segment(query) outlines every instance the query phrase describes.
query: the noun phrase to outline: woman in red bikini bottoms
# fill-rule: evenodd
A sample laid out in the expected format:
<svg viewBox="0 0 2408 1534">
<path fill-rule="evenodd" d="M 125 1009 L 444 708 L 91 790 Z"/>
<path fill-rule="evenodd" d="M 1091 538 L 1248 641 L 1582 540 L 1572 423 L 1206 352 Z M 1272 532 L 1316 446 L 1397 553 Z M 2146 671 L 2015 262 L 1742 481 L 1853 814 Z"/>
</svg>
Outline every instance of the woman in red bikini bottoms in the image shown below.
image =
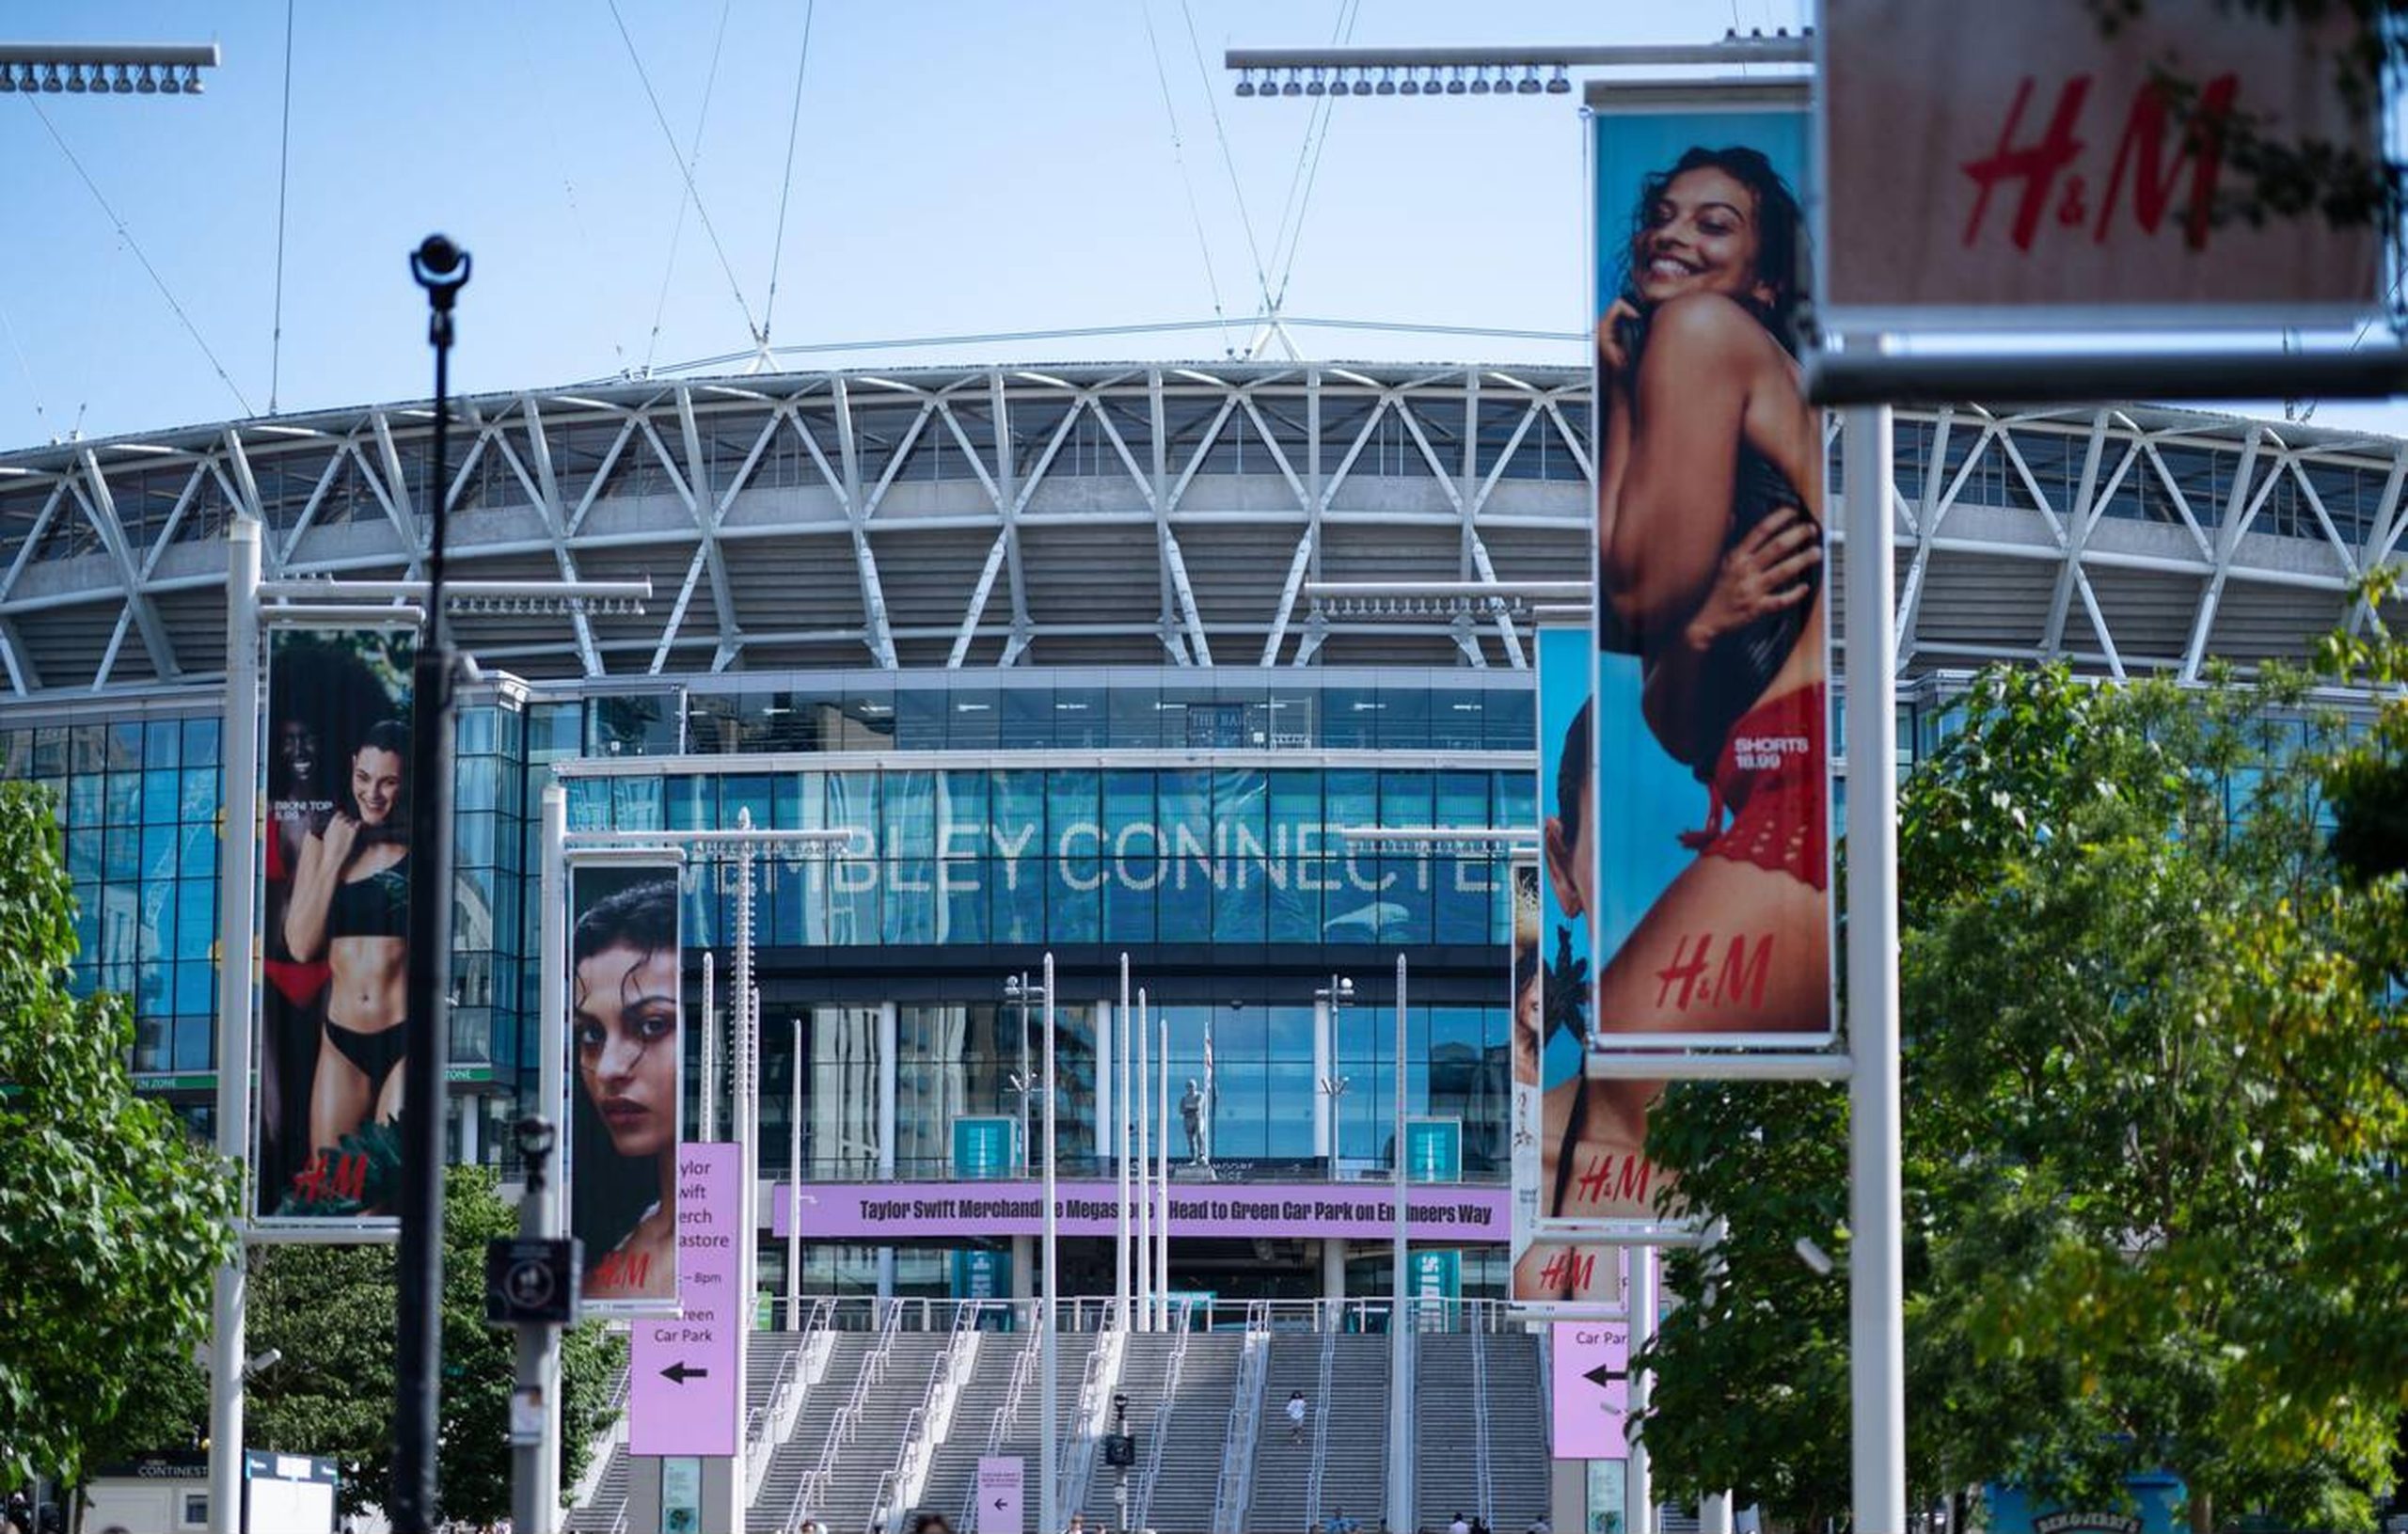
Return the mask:
<svg viewBox="0 0 2408 1534">
<path fill-rule="evenodd" d="M 1602 966 L 1595 1029 L 1623 1035 L 1822 1033 L 1829 1025 L 1828 801 L 1820 413 L 1806 403 L 1787 340 L 1798 294 L 1802 221 L 1796 197 L 1759 150 L 1697 147 L 1642 183 L 1627 247 L 1623 290 L 1599 320 L 1599 625 L 1602 647 L 1638 656 L 1647 731 L 1702 783 L 1701 821 L 1679 838 L 1699 854 L 1668 882 Z M 1593 1213 L 1575 1168 L 1635 1154 L 1657 1083 L 1593 1083 L 1571 1087 L 1549 1213 Z M 1594 909 L 1587 850 L 1550 830 L 1547 860 L 1566 909 Z"/>
</svg>

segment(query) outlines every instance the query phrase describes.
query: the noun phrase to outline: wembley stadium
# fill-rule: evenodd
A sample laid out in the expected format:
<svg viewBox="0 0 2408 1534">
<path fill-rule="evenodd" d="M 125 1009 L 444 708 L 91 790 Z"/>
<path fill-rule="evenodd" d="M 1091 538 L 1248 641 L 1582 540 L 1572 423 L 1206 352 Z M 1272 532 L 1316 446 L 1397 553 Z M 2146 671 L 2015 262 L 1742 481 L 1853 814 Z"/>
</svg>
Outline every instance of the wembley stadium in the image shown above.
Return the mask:
<svg viewBox="0 0 2408 1534">
<path fill-rule="evenodd" d="M 1026 1043 L 1003 982 L 1052 952 L 1066 1067 L 1064 1164 L 1106 1165 L 1121 955 L 1168 1026 L 1170 1075 L 1212 1079 L 1212 1161 L 1225 1178 L 1331 1186 L 1386 1175 L 1394 960 L 1409 963 L 1411 1112 L 1459 1121 L 1463 1184 L 1506 1180 L 1511 905 L 1497 842 L 1402 859 L 1346 843 L 1345 827 L 1526 832 L 1535 819 L 1534 606 L 1377 594 L 1428 582 L 1529 589 L 1585 577 L 1592 521 L 1589 373 L 1560 367 L 1225 362 L 897 369 L 609 382 L 457 401 L 451 448 L 451 575 L 467 580 L 650 579 L 641 610 L 464 601 L 453 630 L 481 671 L 459 717 L 452 1149 L 462 1160 L 514 1165 L 506 1127 L 537 1104 L 537 800 L 558 780 L 580 830 L 788 826 L 860 832 L 829 866 L 769 860 L 757 907 L 764 1176 L 851 1185 L 957 1177 L 955 1118 L 1023 1114 Z M 77 984 L 135 996 L 139 1082 L 214 1132 L 228 529 L 256 522 L 270 580 L 422 576 L 432 408 L 416 401 L 59 443 L 0 455 L 0 765 L 56 788 L 83 925 Z M 2026 411 L 1972 403 L 1895 418 L 1901 757 L 1930 748 L 1971 670 L 2056 657 L 2095 675 L 2197 677 L 2209 662 L 2303 658 L 2398 545 L 2408 439 L 2141 405 Z M 761 1241 L 762 1290 L 863 1307 L 866 1334 L 781 1353 L 755 1382 L 759 1526 L 859 1526 L 918 1428 L 879 1421 L 849 1440 L 830 1426 L 838 1407 L 771 1378 L 895 1372 L 903 1410 L 949 1341 L 900 1321 L 904 1305 L 1031 1293 L 1030 1239 L 928 1218 L 878 1243 Z M 1167 1419 L 1145 1493 L 1164 1527 L 1293 1526 L 1306 1507 L 1381 1505 L 1380 1416 L 1365 1407 L 1365 1454 L 1251 1446 L 1251 1480 L 1220 1479 L 1221 1413 Z M 1308 1235 L 1270 1221 L 1255 1233 L 1173 1241 L 1170 1285 L 1219 1306 L 1378 1300 L 1391 1284 L 1386 1241 Z M 1381 1346 L 1331 1329 L 1267 1360 L 1133 1337 L 1115 1377 L 1139 1400 L 1253 1388 L 1385 1400 Z M 961 1397 L 975 1431 L 924 1447 L 912 1501 L 960 1514 L 978 1449 L 1031 1440 L 1009 1351 L 992 1342 Z M 1424 1517 L 1472 1478 L 1533 1492 L 1490 1504 L 1501 1528 L 1544 1510 L 1548 1466 L 1482 1431 L 1454 1463 L 1445 1415 L 1425 1401 Z M 1478 1393 L 1538 1388 L 1535 1343 L 1470 1328 L 1429 1355 Z M 1504 1232 L 1458 1239 L 1450 1300 L 1500 1299 L 1509 1260 Z M 1111 1293 L 1109 1239 L 1064 1239 L 1065 1291 Z M 730 894 L 692 896 L 705 944 L 725 942 Z M 627 1517 L 598 1474 L 579 1494 L 593 1527 Z M 1072 1484 L 1092 1514 L 1111 1510 L 1109 1479 L 1088 1464 Z M 1360 1005 L 1324 1004 L 1343 975 Z M 1076 1390 L 1089 1342 L 1063 1362 Z"/>
</svg>

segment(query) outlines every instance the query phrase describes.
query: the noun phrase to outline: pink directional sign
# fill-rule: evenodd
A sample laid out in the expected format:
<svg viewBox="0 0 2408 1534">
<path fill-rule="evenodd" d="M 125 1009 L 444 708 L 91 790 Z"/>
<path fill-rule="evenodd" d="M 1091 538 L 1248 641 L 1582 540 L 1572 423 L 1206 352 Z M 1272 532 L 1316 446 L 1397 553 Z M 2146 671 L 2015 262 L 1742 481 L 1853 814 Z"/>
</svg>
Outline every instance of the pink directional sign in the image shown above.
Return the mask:
<svg viewBox="0 0 2408 1534">
<path fill-rule="evenodd" d="M 1625 1458 L 1630 1448 L 1624 1435 L 1627 1402 L 1628 1326 L 1624 1321 L 1561 1321 L 1553 1325 L 1552 1376 L 1553 1457 L 1560 1460 L 1599 1460 Z"/>
<path fill-rule="evenodd" d="M 674 1319 L 640 1318 L 633 1321 L 628 1451 L 641 1456 L 728 1456 L 738 1452 L 740 1391 L 738 1347 L 745 1298 L 740 1270 L 741 1178 L 739 1147 L 731 1144 L 683 1143 L 677 1147 L 678 1294 L 682 1315 Z"/>
<path fill-rule="evenodd" d="M 773 1203 L 773 1235 L 784 1239 L 793 1219 L 804 1239 L 849 1241 L 925 1237 L 1037 1235 L 1042 1227 L 1041 1188 L 1037 1182 L 957 1181 L 778 1184 Z M 1171 1186 L 1170 1228 L 1177 1236 L 1204 1238 L 1352 1237 L 1384 1240 L 1393 1229 L 1392 1192 L 1386 1185 L 1198 1183 Z M 1416 1241 L 1502 1241 L 1508 1239 L 1510 1190 L 1502 1186 L 1417 1184 L 1406 1200 L 1409 1234 Z M 1064 1182 L 1057 1185 L 1057 1222 L 1060 1234 L 1108 1236 L 1116 1231 L 1116 1187 L 1110 1182 Z"/>
</svg>

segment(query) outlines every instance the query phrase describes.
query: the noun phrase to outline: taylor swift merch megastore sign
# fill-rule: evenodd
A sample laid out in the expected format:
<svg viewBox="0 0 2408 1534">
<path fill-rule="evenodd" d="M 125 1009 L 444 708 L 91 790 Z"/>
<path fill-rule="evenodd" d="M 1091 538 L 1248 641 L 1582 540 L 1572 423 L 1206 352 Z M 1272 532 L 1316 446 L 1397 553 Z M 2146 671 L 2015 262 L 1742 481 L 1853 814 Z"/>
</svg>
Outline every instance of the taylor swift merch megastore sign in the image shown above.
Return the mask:
<svg viewBox="0 0 2408 1534">
<path fill-rule="evenodd" d="M 269 1222 L 390 1217 L 398 1188 L 404 1055 L 411 1028 L 405 985 L 410 940 L 410 676 L 416 639 L 400 629 L 272 630 L 268 649 L 261 969 L 254 1192 L 254 1212 Z"/>
<path fill-rule="evenodd" d="M 1801 1045 L 1832 1037 L 1828 588 L 1822 416 L 1801 394 L 1794 323 L 1811 269 L 1802 198 L 1809 125 L 1802 90 L 1792 104 L 1701 89 L 1600 110 L 1593 119 L 1594 293 L 1598 479 L 1592 796 L 1577 812 L 1589 846 L 1565 848 L 1575 898 L 1593 918 L 1595 1031 L 1610 1045 Z M 1592 1140 L 1640 1131 L 1652 1083 L 1614 1083 L 1592 1108 Z"/>
<path fill-rule="evenodd" d="M 678 1299 L 678 1150 L 682 1127 L 684 1050 L 680 865 L 673 861 L 582 861 L 570 871 L 568 1092 L 570 1232 L 583 1243 L 582 1300 L 587 1312 L 635 1314 L 674 1310 Z"/>
</svg>

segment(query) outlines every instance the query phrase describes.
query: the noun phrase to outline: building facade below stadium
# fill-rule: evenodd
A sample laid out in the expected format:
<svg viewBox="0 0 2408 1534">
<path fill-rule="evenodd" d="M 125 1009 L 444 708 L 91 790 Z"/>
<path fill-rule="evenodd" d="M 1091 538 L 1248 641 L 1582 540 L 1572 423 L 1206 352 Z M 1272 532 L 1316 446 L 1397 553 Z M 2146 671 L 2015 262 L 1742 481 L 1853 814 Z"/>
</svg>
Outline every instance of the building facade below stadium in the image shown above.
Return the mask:
<svg viewBox="0 0 2408 1534">
<path fill-rule="evenodd" d="M 764 1176 L 902 1210 L 883 1231 L 802 1248 L 803 1294 L 930 1297 L 1028 1291 L 1029 1242 L 940 1190 L 971 1171 L 958 1120 L 1022 1118 L 1037 1015 L 1006 1001 L 1005 978 L 1055 958 L 1065 1178 L 1109 1176 L 1121 961 L 1167 1025 L 1173 1096 L 1210 1083 L 1195 1150 L 1171 1115 L 1182 1180 L 1326 1195 L 1389 1176 L 1396 1070 L 1414 1115 L 1459 1126 L 1460 1180 L 1476 1192 L 1506 1181 L 1511 908 L 1501 833 L 1531 830 L 1545 761 L 1534 738 L 1531 613 L 1396 599 L 1313 602 L 1308 582 L 1545 582 L 1585 577 L 1592 515 L 1586 373 L 1528 367 L 1203 365 L 915 370 L 607 385 L 469 400 L 454 437 L 452 575 L 465 578 L 650 577 L 657 594 L 642 613 L 543 613 L 499 601 L 462 611 L 456 632 L 484 673 L 459 717 L 452 1146 L 460 1160 L 506 1162 L 512 1121 L 535 1108 L 537 799 L 557 779 L 580 830 L 762 826 L 853 831 L 839 858 L 765 858 L 756 898 Z M 423 544 L 428 410 L 413 403 L 71 443 L 0 456 L 0 772 L 55 786 L 81 912 L 77 984 L 135 996 L 139 1080 L 210 1131 L 215 1067 L 226 528 L 257 518 L 270 578 L 412 577 Z M 2195 675 L 2208 661 L 2296 657 L 2351 612 L 2351 583 L 2396 546 L 2408 443 L 2324 429 L 2142 408 L 2014 413 L 1965 406 L 1897 419 L 1902 769 L 1940 736 L 1965 672 L 1988 661 L 2058 657 L 2093 673 Z M 1272 1210 L 1172 1241 L 1172 1288 L 1240 1300 L 1386 1294 L 1388 1249 Z M 723 867 L 699 863 L 687 877 L 688 941 L 724 956 L 737 915 Z M 1426 1241 L 1457 1253 L 1462 1298 L 1504 1293 L 1503 1222 Z M 1061 1246 L 1065 1292 L 1111 1291 L 1111 1239 L 1073 1232 Z M 1347 838 L 1365 827 L 1472 832 L 1426 849 Z M 1405 1058 L 1394 1058 L 1397 957 L 1408 971 Z M 785 1243 L 766 1241 L 760 1287 L 784 1292 Z"/>
</svg>

